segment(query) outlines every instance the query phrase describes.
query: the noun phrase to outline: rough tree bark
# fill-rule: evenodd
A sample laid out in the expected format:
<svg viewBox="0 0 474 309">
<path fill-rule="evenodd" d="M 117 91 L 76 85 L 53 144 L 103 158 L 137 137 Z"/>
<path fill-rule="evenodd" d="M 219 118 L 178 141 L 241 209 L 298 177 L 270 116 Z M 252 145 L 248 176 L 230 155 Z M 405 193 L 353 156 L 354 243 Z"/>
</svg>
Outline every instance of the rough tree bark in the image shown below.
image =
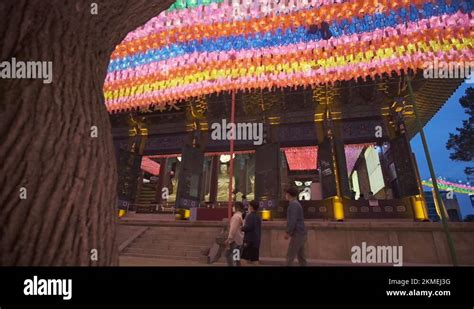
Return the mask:
<svg viewBox="0 0 474 309">
<path fill-rule="evenodd" d="M 110 56 L 115 46 L 130 32 L 171 5 L 174 0 L 104 0 L 100 1 L 26 0 L 1 0 L 0 5 L 0 61 L 10 61 L 14 57 L 19 61 L 53 61 L 53 83 L 44 85 L 40 79 L 0 79 L 0 265 L 100 265 L 118 265 L 118 252 L 115 243 L 116 207 L 116 165 L 113 148 L 110 123 L 104 104 L 102 89 Z M 98 3 L 98 15 L 91 15 L 91 3 Z M 98 126 L 98 138 L 91 138 L 91 126 Z M 99 260 L 93 261 L 90 257 L 92 248 L 97 250 Z M 26 188 L 26 200 L 20 199 L 20 191 L 22 187 Z"/>
</svg>

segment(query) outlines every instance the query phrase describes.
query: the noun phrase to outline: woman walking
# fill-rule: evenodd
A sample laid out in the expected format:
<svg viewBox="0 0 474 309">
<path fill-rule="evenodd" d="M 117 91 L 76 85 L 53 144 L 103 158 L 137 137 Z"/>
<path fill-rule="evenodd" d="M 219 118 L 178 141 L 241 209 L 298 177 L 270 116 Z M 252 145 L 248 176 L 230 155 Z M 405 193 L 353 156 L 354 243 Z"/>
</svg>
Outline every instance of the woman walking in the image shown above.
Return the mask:
<svg viewBox="0 0 474 309">
<path fill-rule="evenodd" d="M 241 252 L 241 248 L 243 241 L 243 233 L 241 229 L 243 224 L 242 214 L 243 210 L 243 204 L 240 202 L 235 202 L 234 210 L 234 214 L 231 219 L 229 223 L 229 232 L 228 237 L 224 244 L 227 249 L 225 254 L 228 266 L 240 266 Z"/>
<path fill-rule="evenodd" d="M 257 211 L 259 207 L 259 203 L 253 199 L 249 205 L 249 213 L 246 217 L 242 230 L 244 233 L 243 249 L 241 258 L 246 261 L 247 264 L 252 265 L 257 265 L 259 260 L 259 253 L 261 234 L 261 219 L 258 214 Z"/>
</svg>

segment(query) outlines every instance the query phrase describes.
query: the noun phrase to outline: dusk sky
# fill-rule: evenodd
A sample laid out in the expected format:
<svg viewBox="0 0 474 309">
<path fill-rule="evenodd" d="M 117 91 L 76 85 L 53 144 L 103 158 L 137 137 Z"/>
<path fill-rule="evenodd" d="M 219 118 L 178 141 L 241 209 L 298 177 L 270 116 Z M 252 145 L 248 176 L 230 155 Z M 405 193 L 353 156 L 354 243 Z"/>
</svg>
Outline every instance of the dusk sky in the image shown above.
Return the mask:
<svg viewBox="0 0 474 309">
<path fill-rule="evenodd" d="M 464 111 L 458 100 L 465 94 L 465 90 L 469 87 L 474 87 L 474 84 L 463 83 L 459 88 L 424 128 L 428 144 L 436 175 L 448 178 L 451 180 L 457 180 L 468 181 L 463 169 L 468 166 L 474 166 L 473 162 L 464 162 L 454 161 L 449 158 L 450 151 L 447 150 L 445 146 L 449 137 L 449 133 L 456 133 L 456 127 L 462 127 L 462 121 L 467 119 L 468 115 Z M 430 174 L 423 150 L 423 148 L 420 136 L 418 134 L 410 141 L 416 156 L 422 180 L 429 180 Z M 468 195 L 456 193 L 461 208 L 462 216 L 474 213 L 474 209 L 471 205 Z M 425 190 L 431 190 L 431 188 L 425 188 Z"/>
</svg>

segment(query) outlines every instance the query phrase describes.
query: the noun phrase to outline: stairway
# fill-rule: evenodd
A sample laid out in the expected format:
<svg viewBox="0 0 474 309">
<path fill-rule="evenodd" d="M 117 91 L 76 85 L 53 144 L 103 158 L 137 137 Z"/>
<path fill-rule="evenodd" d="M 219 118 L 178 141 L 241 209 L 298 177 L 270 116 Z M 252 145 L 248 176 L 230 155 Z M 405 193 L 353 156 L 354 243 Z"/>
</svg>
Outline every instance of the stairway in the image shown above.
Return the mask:
<svg viewBox="0 0 474 309">
<path fill-rule="evenodd" d="M 163 259 L 190 260 L 198 261 L 203 259 L 203 250 L 210 247 L 214 242 L 216 237 L 222 229 L 218 227 L 206 227 L 166 226 L 153 226 L 147 228 L 147 230 L 131 242 L 121 253 L 122 256 L 130 256 Z"/>
<path fill-rule="evenodd" d="M 142 185 L 138 201 L 138 204 L 143 204 L 147 205 L 155 201 L 156 193 L 155 185 L 153 184 L 144 184 L 146 183 L 142 184 Z"/>
</svg>

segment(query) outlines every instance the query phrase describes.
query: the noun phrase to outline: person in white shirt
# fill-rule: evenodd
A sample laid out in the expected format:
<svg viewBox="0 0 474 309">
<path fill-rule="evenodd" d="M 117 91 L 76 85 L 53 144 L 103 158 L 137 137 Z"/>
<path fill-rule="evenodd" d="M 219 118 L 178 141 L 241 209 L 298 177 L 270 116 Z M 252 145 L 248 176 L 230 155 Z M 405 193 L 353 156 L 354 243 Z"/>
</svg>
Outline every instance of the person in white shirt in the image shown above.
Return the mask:
<svg viewBox="0 0 474 309">
<path fill-rule="evenodd" d="M 226 254 L 225 254 L 228 266 L 240 266 L 240 255 L 241 247 L 243 243 L 244 234 L 241 229 L 243 225 L 242 213 L 243 211 L 243 204 L 240 202 L 235 202 L 234 210 L 234 214 L 230 220 L 229 225 L 229 234 L 227 239 L 225 242 L 225 246 L 227 247 Z"/>
</svg>

